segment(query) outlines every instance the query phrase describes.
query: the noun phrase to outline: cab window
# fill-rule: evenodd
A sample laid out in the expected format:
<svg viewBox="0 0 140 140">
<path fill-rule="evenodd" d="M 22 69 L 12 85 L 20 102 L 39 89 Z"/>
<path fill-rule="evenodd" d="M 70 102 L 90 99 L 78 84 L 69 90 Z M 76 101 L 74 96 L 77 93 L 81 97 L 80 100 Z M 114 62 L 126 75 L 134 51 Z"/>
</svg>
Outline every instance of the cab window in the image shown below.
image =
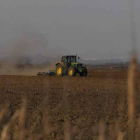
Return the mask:
<svg viewBox="0 0 140 140">
<path fill-rule="evenodd" d="M 66 63 L 67 61 L 66 57 L 62 57 L 62 62 Z"/>
<path fill-rule="evenodd" d="M 76 58 L 75 57 L 71 57 L 71 62 L 76 62 Z"/>
<path fill-rule="evenodd" d="M 70 62 L 71 64 L 71 57 L 69 57 L 67 59 L 69 64 Z"/>
</svg>

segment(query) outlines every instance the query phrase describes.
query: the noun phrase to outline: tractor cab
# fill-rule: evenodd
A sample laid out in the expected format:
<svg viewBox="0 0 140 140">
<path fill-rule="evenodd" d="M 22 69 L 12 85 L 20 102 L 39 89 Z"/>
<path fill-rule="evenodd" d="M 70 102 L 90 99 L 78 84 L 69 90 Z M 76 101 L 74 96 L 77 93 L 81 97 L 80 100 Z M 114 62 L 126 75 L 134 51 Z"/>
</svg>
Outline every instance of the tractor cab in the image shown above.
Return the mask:
<svg viewBox="0 0 140 140">
<path fill-rule="evenodd" d="M 69 63 L 70 64 L 72 62 L 76 63 L 77 60 L 75 59 L 77 59 L 76 56 L 63 56 L 61 62 L 65 63 Z"/>
</svg>

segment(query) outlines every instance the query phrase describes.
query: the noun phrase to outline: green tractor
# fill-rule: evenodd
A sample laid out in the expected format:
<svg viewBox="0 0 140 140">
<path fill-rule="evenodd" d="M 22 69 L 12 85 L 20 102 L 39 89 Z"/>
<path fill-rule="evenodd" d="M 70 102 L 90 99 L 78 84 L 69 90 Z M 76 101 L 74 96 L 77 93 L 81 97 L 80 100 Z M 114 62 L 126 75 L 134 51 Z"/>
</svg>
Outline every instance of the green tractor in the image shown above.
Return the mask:
<svg viewBox="0 0 140 140">
<path fill-rule="evenodd" d="M 61 62 L 56 64 L 56 70 L 55 72 L 57 76 L 61 76 L 65 75 L 72 76 L 76 76 L 76 75 L 78 72 L 80 76 L 87 76 L 87 69 L 85 67 L 84 68 L 82 64 L 77 62 L 77 56 L 73 55 L 69 56 L 62 56 Z M 79 57 L 78 58 L 79 60 Z"/>
</svg>

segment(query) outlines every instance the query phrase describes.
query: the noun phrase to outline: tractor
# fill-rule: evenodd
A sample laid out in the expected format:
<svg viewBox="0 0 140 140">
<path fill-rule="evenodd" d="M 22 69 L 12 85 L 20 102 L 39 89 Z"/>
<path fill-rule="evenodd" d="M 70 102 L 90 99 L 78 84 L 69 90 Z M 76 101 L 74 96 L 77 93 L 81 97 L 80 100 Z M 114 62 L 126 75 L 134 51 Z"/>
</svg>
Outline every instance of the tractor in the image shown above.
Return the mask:
<svg viewBox="0 0 140 140">
<path fill-rule="evenodd" d="M 76 56 L 74 55 L 71 55 L 67 56 L 62 56 L 61 62 L 56 64 L 56 68 L 55 73 L 57 76 L 62 76 L 67 75 L 73 77 L 71 76 L 76 76 L 76 75 L 78 72 L 80 76 L 87 76 L 87 71 L 86 67 L 85 67 L 80 63 L 77 62 L 77 54 Z M 79 60 L 79 57 L 78 58 Z"/>
</svg>

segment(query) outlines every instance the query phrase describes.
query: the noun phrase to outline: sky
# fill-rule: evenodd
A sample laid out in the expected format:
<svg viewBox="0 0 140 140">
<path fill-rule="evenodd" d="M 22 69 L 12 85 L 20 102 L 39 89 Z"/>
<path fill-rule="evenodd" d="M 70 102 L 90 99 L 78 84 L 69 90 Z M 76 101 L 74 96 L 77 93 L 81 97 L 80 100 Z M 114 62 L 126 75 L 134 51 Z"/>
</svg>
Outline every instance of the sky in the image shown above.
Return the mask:
<svg viewBox="0 0 140 140">
<path fill-rule="evenodd" d="M 115 57 L 116 58 L 125 58 L 129 56 L 132 49 L 131 40 L 130 15 L 129 0 L 0 0 L 0 56 L 6 56 L 17 53 L 22 54 L 34 55 L 39 54 L 51 56 L 62 55 L 77 54 L 83 58 L 99 58 L 103 59 Z M 140 35 L 140 0 L 134 0 L 135 25 L 137 41 L 137 45 L 136 43 L 138 53 L 140 53 L 139 41 Z"/>
</svg>

